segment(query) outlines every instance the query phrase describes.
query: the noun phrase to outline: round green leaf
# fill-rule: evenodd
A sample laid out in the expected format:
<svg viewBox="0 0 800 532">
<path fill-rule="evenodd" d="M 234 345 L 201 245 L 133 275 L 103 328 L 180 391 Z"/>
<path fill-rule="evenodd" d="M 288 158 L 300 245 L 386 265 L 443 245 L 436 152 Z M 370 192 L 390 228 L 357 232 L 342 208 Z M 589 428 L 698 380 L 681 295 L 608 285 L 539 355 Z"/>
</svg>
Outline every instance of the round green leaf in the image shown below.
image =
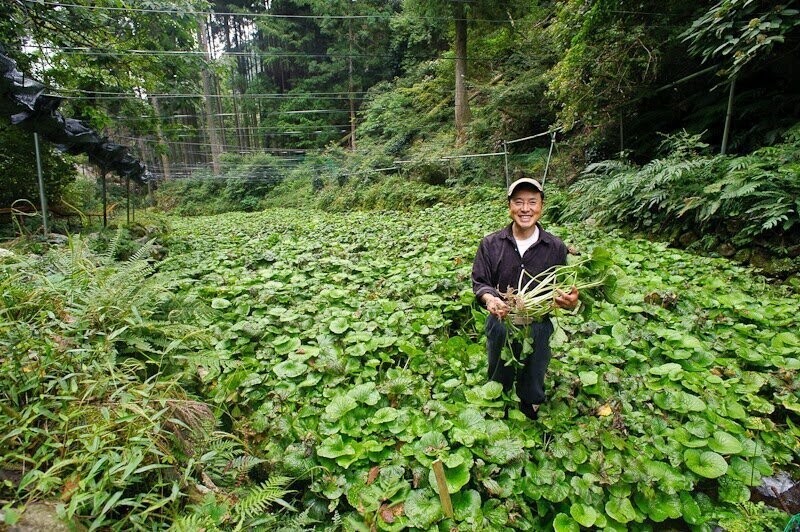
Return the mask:
<svg viewBox="0 0 800 532">
<path fill-rule="evenodd" d="M 317 455 L 322 457 L 334 459 L 343 456 L 348 456 L 357 454 L 355 450 L 350 443 L 345 443 L 340 434 L 335 434 L 323 440 L 317 448 Z"/>
<path fill-rule="evenodd" d="M 737 454 L 743 451 L 743 446 L 739 440 L 735 436 L 723 431 L 715 431 L 712 438 L 708 443 L 709 448 L 718 453 L 723 454 Z"/>
<path fill-rule="evenodd" d="M 613 497 L 605 504 L 605 511 L 607 515 L 617 522 L 624 524 L 634 520 L 636 517 L 636 512 L 630 500 L 626 497 L 621 498 Z"/>
<path fill-rule="evenodd" d="M 480 494 L 475 490 L 470 489 L 465 491 L 454 494 L 452 498 L 452 503 L 455 519 L 459 521 L 465 521 L 470 519 L 474 520 L 480 510 L 482 502 Z"/>
<path fill-rule="evenodd" d="M 282 362 L 273 367 L 272 370 L 279 378 L 283 379 L 296 377 L 306 372 L 308 368 L 306 365 L 298 361 L 290 359 Z"/>
<path fill-rule="evenodd" d="M 282 355 L 296 351 L 301 345 L 301 341 L 299 338 L 282 335 L 275 338 L 271 343 L 273 348 L 277 354 Z"/>
<path fill-rule="evenodd" d="M 695 525 L 701 525 L 704 521 L 703 513 L 699 506 L 690 493 L 682 490 L 679 495 L 681 503 L 681 516 L 688 524 Z"/>
<path fill-rule="evenodd" d="M 553 522 L 553 527 L 555 532 L 580 532 L 580 526 L 570 517 L 563 513 L 559 513 L 556 517 Z"/>
<path fill-rule="evenodd" d="M 470 479 L 469 464 L 463 462 L 461 465 L 452 468 L 444 466 L 445 477 L 448 493 L 453 494 L 459 492 L 462 487 L 468 483 Z M 429 473 L 429 483 L 437 494 L 440 492 L 433 468 Z"/>
<path fill-rule="evenodd" d="M 214 298 L 211 303 L 211 307 L 214 309 L 224 309 L 230 307 L 232 303 L 228 300 L 224 298 Z"/>
<path fill-rule="evenodd" d="M 337 421 L 343 417 L 346 414 L 358 406 L 355 400 L 348 395 L 339 395 L 341 396 L 334 397 L 326 407 L 323 418 L 328 421 Z"/>
<path fill-rule="evenodd" d="M 666 363 L 659 366 L 654 367 L 649 370 L 650 374 L 662 376 L 667 375 L 671 375 L 672 373 L 683 372 L 683 367 L 676 363 Z"/>
<path fill-rule="evenodd" d="M 584 372 L 580 372 L 579 375 L 581 382 L 583 386 L 591 386 L 597 384 L 598 380 L 598 374 L 593 371 L 586 371 Z"/>
<path fill-rule="evenodd" d="M 341 334 L 345 332 L 349 327 L 349 323 L 347 319 L 343 317 L 338 317 L 332 321 L 329 325 L 329 329 L 335 334 Z"/>
<path fill-rule="evenodd" d="M 383 407 L 376 412 L 374 416 L 372 421 L 375 423 L 387 423 L 393 421 L 397 418 L 399 414 L 396 408 L 390 407 Z"/>
<path fill-rule="evenodd" d="M 735 504 L 746 502 L 750 499 L 750 489 L 743 483 L 728 476 L 725 476 L 718 479 L 719 488 L 718 491 L 719 498 L 721 501 Z"/>
<path fill-rule="evenodd" d="M 570 508 L 570 514 L 575 521 L 584 527 L 592 527 L 595 523 L 598 517 L 598 512 L 592 507 L 582 503 L 574 503 Z"/>
<path fill-rule="evenodd" d="M 409 521 L 409 525 L 415 527 L 422 529 L 428 529 L 434 522 L 442 517 L 441 505 L 438 497 L 429 489 L 413 490 L 406 499 L 404 506 L 404 512 Z"/>
<path fill-rule="evenodd" d="M 728 464 L 722 456 L 712 451 L 708 451 L 702 452 L 696 449 L 687 449 L 684 453 L 684 460 L 688 468 L 695 473 L 706 478 L 717 478 L 725 474 L 728 468 Z"/>
</svg>

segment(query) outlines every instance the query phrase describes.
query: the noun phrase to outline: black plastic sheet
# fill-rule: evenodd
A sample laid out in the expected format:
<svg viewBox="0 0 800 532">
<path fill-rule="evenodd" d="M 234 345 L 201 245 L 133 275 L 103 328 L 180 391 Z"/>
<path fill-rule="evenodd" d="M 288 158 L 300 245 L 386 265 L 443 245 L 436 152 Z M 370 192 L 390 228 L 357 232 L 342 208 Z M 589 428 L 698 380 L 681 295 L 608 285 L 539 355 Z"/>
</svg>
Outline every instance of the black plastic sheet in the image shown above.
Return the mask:
<svg viewBox="0 0 800 532">
<path fill-rule="evenodd" d="M 60 98 L 45 94 L 46 88 L 41 84 L 27 77 L 16 68 L 16 62 L 4 54 L 4 50 L 0 46 L 0 116 L 5 117 L 13 124 L 37 133 L 46 140 L 53 143 L 61 150 L 74 154 L 85 153 L 91 163 L 100 166 L 103 171 L 110 171 L 138 181 L 146 181 L 149 174 L 143 164 L 130 154 L 128 148 L 110 141 L 76 119 L 66 118 L 57 110 L 61 102 Z"/>
</svg>

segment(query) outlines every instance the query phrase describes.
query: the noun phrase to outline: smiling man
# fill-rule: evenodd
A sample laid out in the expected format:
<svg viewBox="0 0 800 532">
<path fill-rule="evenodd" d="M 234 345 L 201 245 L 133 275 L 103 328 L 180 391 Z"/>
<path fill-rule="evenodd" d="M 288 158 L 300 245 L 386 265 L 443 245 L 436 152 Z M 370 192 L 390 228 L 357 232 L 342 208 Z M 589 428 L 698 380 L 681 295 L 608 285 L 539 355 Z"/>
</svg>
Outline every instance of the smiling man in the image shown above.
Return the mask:
<svg viewBox="0 0 800 532">
<path fill-rule="evenodd" d="M 548 318 L 540 322 L 518 323 L 514 325 L 528 327 L 533 342 L 533 351 L 522 359 L 522 367 L 516 368 L 505 363 L 500 356 L 506 341 L 507 330 L 503 321 L 510 309 L 501 294 L 516 286 L 523 270 L 532 277 L 553 266 L 566 263 L 567 247 L 560 239 L 544 230 L 539 223 L 543 210 L 544 192 L 540 182 L 524 177 L 512 182 L 507 191 L 509 215 L 512 221 L 508 226 L 483 238 L 480 244 L 473 264 L 472 275 L 473 290 L 477 299 L 489 312 L 486 325 L 488 364 L 488 378 L 502 384 L 505 391 L 509 391 L 515 382 L 521 412 L 531 419 L 537 419 L 539 406 L 545 400 L 544 379 L 551 356 L 549 340 L 554 328 Z M 579 292 L 573 287 L 569 294 L 563 293 L 554 300 L 560 308 L 571 309 L 577 305 Z M 522 346 L 514 341 L 512 348 L 516 359 L 520 360 Z"/>
</svg>

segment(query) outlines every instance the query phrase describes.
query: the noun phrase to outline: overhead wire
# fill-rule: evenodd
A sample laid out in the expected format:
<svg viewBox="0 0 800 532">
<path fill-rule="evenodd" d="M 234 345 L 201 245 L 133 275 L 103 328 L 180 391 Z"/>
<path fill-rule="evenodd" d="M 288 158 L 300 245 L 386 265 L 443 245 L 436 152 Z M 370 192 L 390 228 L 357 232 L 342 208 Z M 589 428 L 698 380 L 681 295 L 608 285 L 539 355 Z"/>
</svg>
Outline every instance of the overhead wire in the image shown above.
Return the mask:
<svg viewBox="0 0 800 532">
<path fill-rule="evenodd" d="M 96 6 L 59 2 L 45 1 L 40 4 L 47 6 L 104 11 L 121 11 L 125 12 L 182 15 L 200 15 L 208 17 L 232 17 L 257 18 L 326 20 L 326 19 L 349 20 L 378 19 L 391 19 L 399 13 L 383 14 L 349 15 L 324 15 L 302 14 L 258 13 L 227 12 L 169 9 Z M 451 21 L 453 17 L 440 17 L 414 16 L 413 18 L 420 20 L 443 21 Z M 469 19 L 475 22 L 509 22 L 509 18 L 497 19 L 476 19 Z"/>
<path fill-rule="evenodd" d="M 157 50 L 137 49 L 115 50 L 99 50 L 88 47 L 56 47 L 44 45 L 37 45 L 37 48 L 44 50 L 54 50 L 61 54 L 70 55 L 107 57 L 144 56 L 185 56 L 206 57 L 208 53 L 201 50 Z M 293 58 L 356 58 L 360 59 L 367 58 L 391 59 L 397 56 L 391 54 L 334 53 L 327 52 L 311 53 L 282 53 L 263 51 L 236 51 L 226 50 L 219 52 L 219 57 L 225 56 L 240 57 Z M 496 61 L 498 57 L 480 56 L 465 56 L 465 60 L 473 62 L 480 61 Z M 457 60 L 457 56 L 445 56 L 437 57 L 441 60 Z M 428 56 L 419 56 L 420 60 Z"/>
</svg>

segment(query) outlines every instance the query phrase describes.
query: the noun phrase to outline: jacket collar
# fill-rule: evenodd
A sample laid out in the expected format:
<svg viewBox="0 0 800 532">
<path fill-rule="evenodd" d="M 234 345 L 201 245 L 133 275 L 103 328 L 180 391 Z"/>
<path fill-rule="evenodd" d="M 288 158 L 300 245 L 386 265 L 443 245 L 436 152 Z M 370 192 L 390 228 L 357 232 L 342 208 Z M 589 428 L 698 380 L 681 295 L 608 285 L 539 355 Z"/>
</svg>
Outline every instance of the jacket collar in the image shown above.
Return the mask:
<svg viewBox="0 0 800 532">
<path fill-rule="evenodd" d="M 536 225 L 539 229 L 539 238 L 538 242 L 545 243 L 551 243 L 551 235 L 545 231 L 541 225 L 538 221 Z M 517 243 L 516 242 L 512 232 L 513 222 L 510 222 L 504 229 L 502 235 L 503 238 L 509 240 L 513 244 Z"/>
</svg>

